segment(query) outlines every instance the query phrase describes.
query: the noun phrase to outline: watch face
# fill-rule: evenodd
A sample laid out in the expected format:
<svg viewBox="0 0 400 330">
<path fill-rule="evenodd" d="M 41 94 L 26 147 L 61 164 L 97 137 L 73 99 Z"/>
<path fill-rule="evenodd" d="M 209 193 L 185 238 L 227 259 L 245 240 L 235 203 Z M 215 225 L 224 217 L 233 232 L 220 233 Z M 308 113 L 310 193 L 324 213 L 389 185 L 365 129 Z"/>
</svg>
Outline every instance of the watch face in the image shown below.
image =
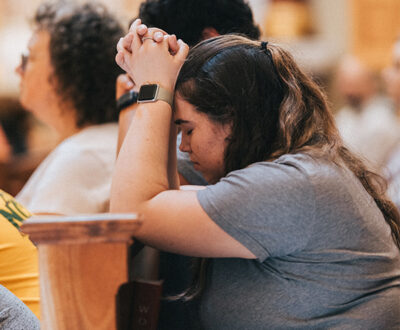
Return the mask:
<svg viewBox="0 0 400 330">
<path fill-rule="evenodd" d="M 153 84 L 150 85 L 142 85 L 140 89 L 138 97 L 138 101 L 147 101 L 154 100 L 155 96 L 156 98 L 156 93 L 159 85 Z"/>
</svg>

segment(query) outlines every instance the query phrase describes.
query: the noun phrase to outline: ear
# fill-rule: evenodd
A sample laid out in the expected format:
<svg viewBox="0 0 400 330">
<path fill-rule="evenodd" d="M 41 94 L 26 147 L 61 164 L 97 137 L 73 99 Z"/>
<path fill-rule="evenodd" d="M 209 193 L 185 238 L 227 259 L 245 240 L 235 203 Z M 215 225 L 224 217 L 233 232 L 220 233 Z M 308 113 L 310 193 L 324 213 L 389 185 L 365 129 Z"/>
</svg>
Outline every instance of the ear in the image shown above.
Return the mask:
<svg viewBox="0 0 400 330">
<path fill-rule="evenodd" d="M 216 29 L 212 27 L 207 27 L 203 29 L 202 34 L 202 40 L 205 40 L 210 38 L 215 37 L 220 35 Z"/>
</svg>

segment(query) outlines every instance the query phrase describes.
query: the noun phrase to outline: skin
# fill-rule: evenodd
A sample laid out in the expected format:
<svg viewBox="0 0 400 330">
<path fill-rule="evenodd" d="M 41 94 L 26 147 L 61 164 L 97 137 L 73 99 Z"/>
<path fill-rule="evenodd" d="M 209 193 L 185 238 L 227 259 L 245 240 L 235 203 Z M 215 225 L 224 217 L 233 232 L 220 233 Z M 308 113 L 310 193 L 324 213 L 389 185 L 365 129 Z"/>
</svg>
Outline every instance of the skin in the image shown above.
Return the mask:
<svg viewBox="0 0 400 330">
<path fill-rule="evenodd" d="M 117 150 L 117 154 L 118 154 L 126 135 L 134 115 L 135 114 L 136 104 L 134 104 L 120 111 L 119 120 L 119 124 Z M 130 90 L 139 91 L 139 86 L 135 85 L 133 79 L 127 74 L 122 74 L 118 76 L 116 83 L 116 99 L 117 99 Z M 142 38 L 147 32 L 147 35 L 152 35 L 155 42 L 162 42 L 164 37 L 167 33 L 161 29 L 155 28 L 148 28 L 144 25 L 141 24 L 139 19 L 136 24 L 138 24 L 137 32 Z M 131 46 L 133 35 L 131 32 L 125 38 L 121 38 L 118 47 L 122 48 L 132 54 Z M 168 36 L 168 43 L 170 51 L 173 54 L 177 52 L 179 48 L 175 34 L 170 36 Z M 182 185 L 190 184 L 182 175 L 178 174 L 181 186 Z M 207 35 L 211 36 L 216 33 L 215 29 L 207 29 Z M 115 60 L 119 61 L 118 55 Z"/>
<path fill-rule="evenodd" d="M 171 106 L 163 101 L 137 104 L 136 112 L 118 156 L 112 183 L 110 208 L 111 212 L 139 212 L 145 220 L 134 236 L 148 245 L 164 250 L 187 255 L 205 257 L 224 257 L 255 258 L 254 254 L 220 228 L 215 222 L 211 220 L 201 207 L 197 199 L 196 192 L 179 190 L 176 162 L 176 127 L 172 121 L 185 120 L 195 125 L 194 130 L 205 132 L 206 137 L 185 138 L 184 146 L 191 150 L 194 160 L 198 160 L 200 167 L 207 169 L 212 177 L 220 176 L 211 168 L 222 159 L 226 136 L 230 130 L 226 128 L 216 127 L 205 118 L 200 118 L 193 108 L 182 102 L 174 119 Z M 157 83 L 169 91 L 173 91 L 178 73 L 188 53 L 188 46 L 178 39 L 179 48 L 176 53 L 171 53 L 168 44 L 168 36 L 158 43 L 147 39 L 143 42 L 136 29 L 140 22 L 136 21 L 131 28 L 133 35 L 130 53 L 121 43 L 118 47 L 117 64 L 127 69 L 127 73 L 134 78 L 135 84 Z M 207 159 L 202 143 L 210 140 L 213 135 L 218 137 L 212 159 Z M 211 166 L 205 166 L 205 160 L 210 161 Z"/>
<path fill-rule="evenodd" d="M 20 102 L 26 109 L 34 114 L 39 119 L 55 129 L 63 139 L 76 133 L 80 130 L 76 126 L 76 112 L 72 106 L 65 101 L 62 101 L 55 89 L 56 77 L 54 77 L 49 48 L 50 40 L 50 34 L 44 30 L 38 30 L 33 33 L 28 45 L 29 54 L 25 70 L 19 65 L 16 69 L 16 73 L 21 77 L 20 86 Z"/>
<path fill-rule="evenodd" d="M 12 152 L 11 147 L 9 143 L 5 133 L 1 125 L 0 126 L 0 163 L 4 163 L 8 161 L 10 159 Z"/>
</svg>

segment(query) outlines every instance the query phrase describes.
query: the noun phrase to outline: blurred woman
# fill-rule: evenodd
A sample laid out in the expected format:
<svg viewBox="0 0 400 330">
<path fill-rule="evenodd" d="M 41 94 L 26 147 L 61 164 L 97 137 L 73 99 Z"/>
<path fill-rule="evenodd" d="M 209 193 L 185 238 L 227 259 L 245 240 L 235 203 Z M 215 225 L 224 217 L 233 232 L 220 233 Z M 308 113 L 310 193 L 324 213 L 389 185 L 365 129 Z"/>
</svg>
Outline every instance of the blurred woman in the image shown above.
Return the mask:
<svg viewBox="0 0 400 330">
<path fill-rule="evenodd" d="M 115 79 L 121 71 L 113 61 L 116 52 L 115 44 L 124 32 L 117 20 L 100 4 L 74 4 L 70 2 L 59 1 L 44 3 L 38 8 L 34 20 L 35 28 L 29 43 L 29 53 L 16 70 L 21 77 L 20 91 L 20 100 L 23 106 L 44 122 L 56 130 L 62 141 L 37 169 L 16 198 L 33 213 L 60 213 L 64 214 L 104 212 L 108 210 L 111 175 L 115 159 L 118 129 L 117 124 L 118 114 L 115 107 Z"/>
<path fill-rule="evenodd" d="M 399 212 L 383 193 L 383 179 L 366 169 L 362 162 L 343 146 L 324 96 L 319 87 L 302 72 L 289 54 L 278 46 L 237 36 L 222 36 L 205 41 L 190 50 L 182 41 L 178 41 L 178 50 L 171 53 L 168 46 L 170 37 L 148 32 L 137 20 L 128 35 L 118 44 L 117 61 L 141 88 L 136 113 L 118 157 L 111 193 L 111 212 L 137 211 L 146 219 L 134 235 L 140 240 L 159 249 L 210 259 L 203 261 L 195 283 L 182 297 L 188 299 L 200 297 L 200 320 L 206 329 L 300 329 L 321 328 L 396 329 L 400 323 L 400 230 Z M 176 131 L 174 123 L 182 128 L 181 150 L 188 152 L 195 167 L 211 185 L 201 189 L 178 190 L 175 147 Z"/>
</svg>

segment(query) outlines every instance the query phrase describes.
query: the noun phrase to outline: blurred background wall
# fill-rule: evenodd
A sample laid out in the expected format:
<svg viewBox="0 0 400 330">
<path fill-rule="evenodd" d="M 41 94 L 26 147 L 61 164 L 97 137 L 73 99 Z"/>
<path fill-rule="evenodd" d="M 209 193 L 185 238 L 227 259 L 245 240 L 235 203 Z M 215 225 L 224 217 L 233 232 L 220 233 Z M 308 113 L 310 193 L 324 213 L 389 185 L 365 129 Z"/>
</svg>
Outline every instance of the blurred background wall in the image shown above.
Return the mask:
<svg viewBox="0 0 400 330">
<path fill-rule="evenodd" d="M 325 75 L 336 65 L 339 57 L 345 53 L 353 53 L 359 56 L 374 70 L 380 70 L 389 62 L 391 45 L 399 32 L 400 24 L 400 1 L 396 0 L 248 0 L 254 12 L 254 16 L 263 31 L 263 38 L 276 40 L 287 45 L 303 65 L 311 71 Z M 25 49 L 30 33 L 29 28 L 29 19 L 34 12 L 41 0 L 0 0 L 0 97 L 4 95 L 18 95 L 18 79 L 13 70 L 18 64 L 21 52 Z M 125 22 L 136 15 L 141 0 L 99 0 L 104 3 Z"/>
</svg>

